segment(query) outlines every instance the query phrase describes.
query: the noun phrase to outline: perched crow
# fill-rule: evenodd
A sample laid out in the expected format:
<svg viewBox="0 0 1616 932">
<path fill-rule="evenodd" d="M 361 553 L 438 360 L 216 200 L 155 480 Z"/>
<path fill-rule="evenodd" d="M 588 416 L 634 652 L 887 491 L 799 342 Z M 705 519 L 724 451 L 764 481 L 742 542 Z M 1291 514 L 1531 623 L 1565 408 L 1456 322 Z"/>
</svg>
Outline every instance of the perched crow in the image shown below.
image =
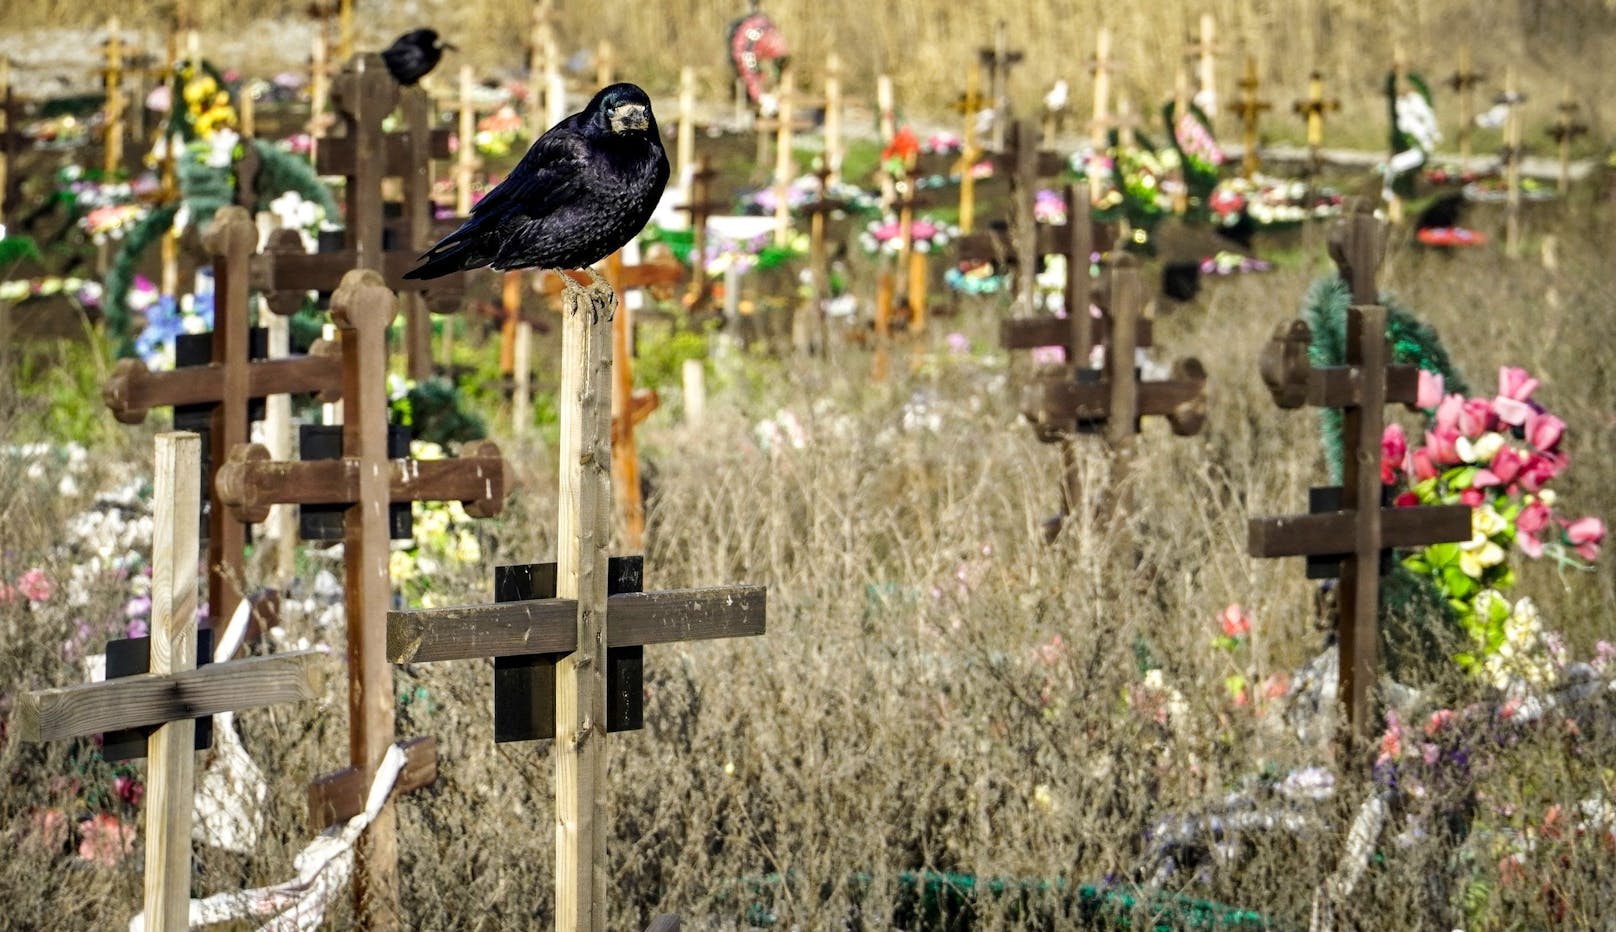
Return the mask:
<svg viewBox="0 0 1616 932">
<path fill-rule="evenodd" d="M 642 230 L 662 195 L 671 172 L 647 94 L 634 84 L 618 83 L 600 90 L 583 110 L 557 123 L 534 143 L 510 174 L 475 204 L 467 221 L 424 254 L 421 263 L 404 277 L 427 280 L 465 269 L 489 266 L 497 270 L 529 268 L 566 269 L 587 267 L 619 249 Z"/>
<path fill-rule="evenodd" d="M 398 37 L 381 55 L 390 74 L 401 86 L 413 86 L 437 66 L 445 49 L 455 49 L 453 45 L 442 40 L 434 29 L 424 28 L 408 32 Z"/>
</svg>

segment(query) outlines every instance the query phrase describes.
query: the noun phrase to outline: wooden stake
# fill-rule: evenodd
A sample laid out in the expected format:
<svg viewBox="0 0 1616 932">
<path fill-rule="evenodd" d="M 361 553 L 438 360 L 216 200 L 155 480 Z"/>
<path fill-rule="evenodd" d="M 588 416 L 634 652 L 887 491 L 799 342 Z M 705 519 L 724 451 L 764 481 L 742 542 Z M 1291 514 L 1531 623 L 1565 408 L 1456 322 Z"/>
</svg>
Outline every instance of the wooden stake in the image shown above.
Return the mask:
<svg viewBox="0 0 1616 932">
<path fill-rule="evenodd" d="M 291 582 L 295 574 L 297 536 L 297 516 L 294 507 L 278 504 L 269 519 L 270 531 L 275 540 L 275 585 L 284 587 Z M 266 444 L 275 460 L 289 460 L 293 458 L 292 442 L 291 399 L 289 395 L 273 395 L 265 400 L 265 432 Z M 290 356 L 290 318 L 275 314 L 260 315 L 261 319 L 267 316 L 268 355 L 271 360 Z"/>
<path fill-rule="evenodd" d="M 1182 64 L 1175 70 L 1173 105 L 1173 122 L 1166 127 L 1171 142 L 1177 139 L 1179 121 L 1189 112 L 1190 100 L 1188 89 L 1188 73 Z M 1176 183 L 1172 196 L 1172 209 L 1174 214 L 1181 217 L 1187 212 L 1188 202 L 1187 175 L 1181 160 L 1177 160 L 1171 174 Z"/>
<path fill-rule="evenodd" d="M 1198 88 L 1194 100 L 1209 119 L 1214 119 L 1218 111 L 1216 87 L 1214 27 L 1215 23 L 1213 15 L 1209 13 L 1202 13 L 1199 20 L 1199 41 L 1194 49 L 1198 57 Z"/>
<path fill-rule="evenodd" d="M 124 123 L 125 104 L 122 90 L 123 50 L 119 18 L 113 15 L 107 22 L 108 35 L 105 46 L 106 59 L 104 77 L 105 103 L 104 148 L 103 170 L 110 175 L 120 169 L 123 161 Z"/>
<path fill-rule="evenodd" d="M 683 66 L 680 73 L 679 112 L 676 145 L 677 179 L 687 201 L 693 198 L 693 176 L 695 172 L 695 102 L 696 88 L 695 69 L 689 66 Z"/>
<path fill-rule="evenodd" d="M 791 222 L 788 200 L 789 189 L 794 176 L 793 134 L 794 74 L 788 69 L 781 74 L 775 148 L 774 186 L 776 199 L 774 239 L 775 245 L 784 247 L 790 242 Z"/>
<path fill-rule="evenodd" d="M 827 56 L 825 81 L 824 150 L 825 167 L 829 170 L 829 183 L 834 184 L 839 183 L 843 158 L 841 77 L 842 63 L 839 55 L 833 51 Z"/>
<path fill-rule="evenodd" d="M 345 64 L 351 59 L 355 51 L 354 17 L 353 0 L 339 0 L 339 38 L 338 53 L 339 61 Z"/>
<path fill-rule="evenodd" d="M 473 203 L 473 183 L 478 161 L 476 150 L 476 113 L 473 103 L 475 84 L 472 65 L 462 65 L 459 74 L 459 88 L 460 102 L 457 116 L 458 142 L 456 173 L 456 214 L 465 217 L 470 213 Z"/>
<path fill-rule="evenodd" d="M 1110 58 L 1111 36 L 1108 28 L 1101 26 L 1096 35 L 1096 53 L 1093 65 L 1093 121 L 1091 125 L 1090 142 L 1093 154 L 1089 178 L 1091 203 L 1098 202 L 1102 196 L 1104 179 L 1092 167 L 1109 148 L 1107 134 L 1109 125 L 1110 75 Z"/>
<path fill-rule="evenodd" d="M 311 75 L 310 86 L 310 118 L 306 129 L 311 136 L 310 163 L 317 161 L 319 141 L 325 134 L 330 93 L 329 76 L 330 71 L 326 38 L 322 29 L 314 35 L 310 64 Z"/>
<path fill-rule="evenodd" d="M 706 392 L 703 363 L 696 359 L 686 359 L 682 366 L 682 373 L 684 416 L 686 426 L 693 428 L 701 427 L 705 419 Z"/>
<path fill-rule="evenodd" d="M 981 64 L 973 64 L 968 73 L 966 93 L 955 104 L 962 117 L 962 148 L 958 169 L 961 176 L 959 202 L 959 221 L 962 234 L 970 234 L 974 228 L 975 194 L 975 180 L 973 169 L 981 154 L 977 138 L 977 115 L 983 108 L 984 100 L 980 92 L 981 76 Z"/>
<path fill-rule="evenodd" d="M 612 457 L 613 475 L 621 502 L 624 529 L 623 546 L 630 551 L 643 550 L 644 515 L 634 431 L 638 417 L 649 415 L 649 409 L 642 415 L 636 411 L 630 340 L 632 331 L 632 312 L 624 299 L 622 250 L 607 258 L 607 279 L 612 285 L 617 311 L 612 320 L 613 379 L 610 409 L 612 420 Z"/>
<path fill-rule="evenodd" d="M 153 676 L 170 676 L 196 667 L 197 566 L 199 553 L 197 515 L 200 511 L 201 438 L 192 433 L 164 433 L 157 436 L 154 485 L 152 609 L 149 672 Z M 161 725 L 149 739 L 146 807 L 145 898 L 147 929 L 157 932 L 189 929 L 189 896 L 192 863 L 191 834 L 195 764 L 195 720 L 186 718 Z"/>
<path fill-rule="evenodd" d="M 556 781 L 557 883 L 556 928 L 604 932 L 607 926 L 606 823 L 600 815 L 606 787 L 605 723 L 607 719 L 606 658 L 607 633 L 605 624 L 608 548 L 611 537 L 610 410 L 595 399 L 610 397 L 612 372 L 611 327 L 615 298 L 609 289 L 595 288 L 585 293 L 574 291 L 567 294 L 563 330 L 560 429 L 560 496 L 557 597 L 577 600 L 575 651 L 557 663 Z"/>
<path fill-rule="evenodd" d="M 877 285 L 877 295 L 874 321 L 875 333 L 875 346 L 872 361 L 871 379 L 875 382 L 884 382 L 888 372 L 888 358 L 891 330 L 891 319 L 895 288 L 894 277 L 890 270 L 882 270 L 879 275 Z"/>
<path fill-rule="evenodd" d="M 1513 258 L 1519 256 L 1521 243 L 1520 192 L 1523 131 L 1520 110 L 1525 97 L 1518 92 L 1518 80 L 1516 68 L 1512 64 L 1506 71 L 1504 98 L 1507 108 L 1505 128 L 1506 210 L 1505 254 Z"/>
<path fill-rule="evenodd" d="M 890 75 L 882 74 L 877 76 L 877 91 L 878 125 L 880 136 L 880 143 L 883 150 L 890 146 L 896 133 L 893 84 Z M 883 212 L 890 210 L 892 202 L 895 198 L 895 180 L 883 171 L 881 205 Z"/>
<path fill-rule="evenodd" d="M 502 303 L 506 315 L 504 329 L 510 336 L 510 371 L 513 376 L 512 427 L 514 436 L 523 436 L 528 432 L 531 421 L 531 325 L 521 318 L 521 287 L 524 272 L 510 271 L 502 274 Z"/>
</svg>

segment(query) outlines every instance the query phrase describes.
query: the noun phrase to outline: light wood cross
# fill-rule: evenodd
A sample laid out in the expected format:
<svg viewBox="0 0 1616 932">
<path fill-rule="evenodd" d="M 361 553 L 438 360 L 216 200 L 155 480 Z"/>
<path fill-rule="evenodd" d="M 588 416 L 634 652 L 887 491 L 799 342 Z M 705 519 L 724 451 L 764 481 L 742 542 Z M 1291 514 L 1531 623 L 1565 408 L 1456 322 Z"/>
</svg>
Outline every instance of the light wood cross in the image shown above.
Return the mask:
<svg viewBox="0 0 1616 932">
<path fill-rule="evenodd" d="M 374 270 L 355 270 L 346 275 L 332 298 L 332 316 L 342 339 L 342 457 L 298 462 L 275 461 L 261 444 L 240 444 L 232 448 L 216 482 L 221 501 L 240 521 L 261 522 L 274 504 L 345 505 L 343 545 L 349 682 L 350 768 L 317 781 L 310 793 L 311 817 L 317 829 L 358 812 L 379 762 L 394 741 L 394 698 L 392 672 L 384 656 L 386 613 L 391 605 L 388 510 L 391 502 L 461 501 L 473 518 L 496 514 L 503 506 L 508 470 L 496 446 L 486 441 L 467 445 L 458 459 L 426 461 L 389 457 L 386 385 L 386 334 L 397 311 L 397 299 Z M 354 892 L 360 914 L 383 926 L 396 921 L 397 871 L 396 817 L 390 803 L 367 831 Z M 395 787 L 397 793 L 422 785 L 435 776 L 435 748 L 429 739 L 418 739 L 406 747 L 410 761 Z"/>
<path fill-rule="evenodd" d="M 1022 63 L 1025 57 L 1022 51 L 1008 48 L 1007 25 L 1003 18 L 995 22 L 993 46 L 978 49 L 978 58 L 981 66 L 986 68 L 988 75 L 989 97 L 994 111 L 991 129 L 990 148 L 996 151 L 1003 149 L 1006 143 L 1005 132 L 1011 118 L 1011 108 L 1008 90 L 1010 72 L 1013 67 Z"/>
<path fill-rule="evenodd" d="M 1250 519 L 1248 527 L 1248 552 L 1255 557 L 1310 557 L 1312 575 L 1339 575 L 1336 602 L 1341 697 L 1346 705 L 1345 739 L 1360 750 L 1375 726 L 1373 697 L 1378 670 L 1377 641 L 1383 550 L 1470 539 L 1471 509 L 1462 505 L 1384 508 L 1379 466 L 1386 403 L 1415 404 L 1418 388 L 1418 368 L 1389 362 L 1385 307 L 1380 305 L 1375 275 L 1386 243 L 1384 227 L 1361 202 L 1334 231 L 1329 248 L 1353 295 L 1346 322 L 1346 363 L 1341 367 L 1312 368 L 1307 353 L 1313 335 L 1301 320 L 1281 324 L 1260 357 L 1261 376 L 1280 408 L 1327 407 L 1344 409 L 1343 483 L 1339 488 L 1313 492 L 1313 514 Z"/>
<path fill-rule="evenodd" d="M 1458 140 L 1460 148 L 1460 173 L 1467 171 L 1472 153 L 1472 143 L 1474 127 L 1474 90 L 1486 76 L 1472 67 L 1470 46 L 1462 43 L 1459 49 L 1459 64 L 1457 70 L 1445 80 L 1459 97 L 1459 119 Z"/>
<path fill-rule="evenodd" d="M 20 736 L 32 741 L 53 741 L 127 729 L 150 729 L 141 752 L 146 758 L 144 909 L 146 930 L 173 932 L 189 928 L 190 890 L 193 882 L 191 840 L 195 769 L 194 744 L 198 723 L 213 715 L 318 698 L 321 654 L 311 651 L 255 657 L 197 666 L 198 652 L 196 570 L 199 548 L 196 514 L 200 507 L 201 441 L 194 433 L 170 432 L 156 437 L 151 616 L 148 672 L 95 683 L 25 693 L 19 697 L 16 720 Z"/>
<path fill-rule="evenodd" d="M 1242 176 L 1249 180 L 1255 175 L 1259 166 L 1259 125 L 1261 114 L 1271 108 L 1271 104 L 1259 97 L 1260 81 L 1256 56 L 1247 55 L 1244 73 L 1238 84 L 1241 92 L 1238 100 L 1232 109 L 1242 122 Z"/>
<path fill-rule="evenodd" d="M 389 614 L 388 657 L 399 663 L 494 657 L 558 656 L 550 660 L 508 661 L 496 675 L 526 681 L 527 701 L 507 721 L 506 737 L 535 737 L 552 721 L 555 740 L 557 864 L 556 929 L 605 931 L 611 871 L 606 859 L 606 735 L 614 720 L 611 693 L 621 693 L 617 722 L 627 724 L 625 700 L 640 690 L 632 675 L 633 660 L 612 662 L 611 650 L 702 638 L 762 634 L 766 594 L 760 586 L 640 593 L 636 565 L 619 561 L 615 575 L 608 556 L 611 534 L 611 481 L 609 473 L 611 354 L 609 326 L 615 297 L 608 288 L 594 287 L 566 295 L 560 421 L 560 505 L 557 560 L 553 569 L 525 567 L 504 571 L 498 596 L 516 601 Z M 554 714 L 544 707 L 544 680 L 553 668 Z M 544 578 L 553 572 L 555 598 L 535 599 L 549 590 Z M 609 687 L 614 669 L 621 681 Z"/>
<path fill-rule="evenodd" d="M 1317 174 L 1321 167 L 1321 151 L 1324 140 L 1324 123 L 1327 114 L 1339 111 L 1341 104 L 1337 98 L 1325 98 L 1322 73 L 1316 70 L 1310 73 L 1307 98 L 1293 102 L 1293 111 L 1304 120 L 1306 128 L 1306 138 L 1309 151 L 1309 174 Z"/>
</svg>

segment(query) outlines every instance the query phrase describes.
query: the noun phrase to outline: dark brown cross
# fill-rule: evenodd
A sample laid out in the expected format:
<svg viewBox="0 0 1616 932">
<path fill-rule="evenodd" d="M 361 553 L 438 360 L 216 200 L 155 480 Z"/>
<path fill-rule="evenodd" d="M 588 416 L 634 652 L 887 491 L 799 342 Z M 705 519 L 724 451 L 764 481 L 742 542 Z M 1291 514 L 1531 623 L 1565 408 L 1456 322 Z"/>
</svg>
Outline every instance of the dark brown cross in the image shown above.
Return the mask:
<svg viewBox="0 0 1616 932">
<path fill-rule="evenodd" d="M 991 148 L 1001 151 L 1005 144 L 1005 128 L 1010 118 L 1010 104 L 1007 90 L 1011 68 L 1023 62 L 1024 52 L 1008 48 L 1007 23 L 1001 18 L 995 23 L 994 44 L 990 47 L 981 47 L 978 51 L 979 62 L 988 71 L 989 98 L 994 109 L 994 119 L 992 125 Z"/>
<path fill-rule="evenodd" d="M 1011 125 L 1002 151 L 993 156 L 994 170 L 1009 175 L 1011 210 L 1011 247 L 1017 257 L 1033 257 L 1033 261 L 1017 263 L 1016 301 L 1024 312 L 1032 312 L 1036 298 L 1036 242 L 1037 232 L 1034 208 L 1039 180 L 1058 176 L 1065 170 L 1066 162 L 1058 153 L 1040 148 L 1039 132 L 1031 122 L 1018 120 Z"/>
<path fill-rule="evenodd" d="M 213 259 L 215 282 L 215 327 L 211 335 L 211 362 L 153 374 L 140 359 L 125 359 L 118 362 L 103 390 L 103 399 L 119 423 L 141 424 L 151 408 L 169 406 L 206 419 L 204 468 L 207 493 L 209 609 L 212 620 L 229 619 L 241 599 L 246 528 L 227 514 L 213 481 L 232 447 L 248 442 L 249 402 L 281 394 L 319 393 L 321 401 L 334 401 L 342 390 L 339 346 L 319 340 L 304 357 L 252 361 L 248 269 L 258 238 L 257 228 L 244 209 L 230 205 L 218 211 L 203 240 Z"/>
<path fill-rule="evenodd" d="M 820 185 L 817 197 L 803 206 L 801 210 L 809 215 L 810 229 L 809 264 L 813 288 L 813 300 L 811 305 L 814 315 L 813 321 L 821 349 L 827 345 L 827 336 L 824 331 L 825 318 L 824 309 L 830 294 L 829 261 L 826 233 L 828 215 L 847 210 L 851 205 L 847 200 L 829 197 L 829 187 L 832 171 L 827 164 L 821 163 L 815 173 Z"/>
<path fill-rule="evenodd" d="M 1312 336 L 1304 322 L 1282 323 L 1260 357 L 1261 376 L 1281 408 L 1308 406 L 1344 408 L 1343 482 L 1340 489 L 1315 493 L 1313 503 L 1332 510 L 1304 515 L 1250 519 L 1247 551 L 1258 558 L 1296 556 L 1340 558 L 1337 594 L 1340 695 L 1346 703 L 1348 740 L 1359 747 L 1373 725 L 1373 693 L 1377 671 L 1377 635 L 1383 550 L 1465 540 L 1471 536 L 1471 510 L 1463 505 L 1385 508 L 1379 470 L 1386 403 L 1415 404 L 1419 369 L 1390 363 L 1386 334 L 1387 310 L 1379 305 L 1375 274 L 1384 250 L 1384 227 L 1363 202 L 1334 231 L 1329 248 L 1344 280 L 1351 284 L 1352 302 L 1346 317 L 1346 365 L 1315 370 L 1306 355 Z"/>
<path fill-rule="evenodd" d="M 1558 115 L 1554 126 L 1549 129 L 1548 135 L 1557 142 L 1559 153 L 1559 170 L 1557 190 L 1562 196 L 1569 190 L 1571 148 L 1575 139 L 1589 132 L 1589 127 L 1578 119 L 1579 104 L 1570 96 L 1570 89 L 1568 85 L 1564 98 L 1557 106 Z"/>
<path fill-rule="evenodd" d="M 1064 255 L 1067 267 L 1064 297 L 1066 316 L 1061 318 L 1038 315 L 1009 318 L 1001 322 L 1000 343 L 1003 348 L 1015 350 L 1055 345 L 1063 348 L 1066 364 L 1086 367 L 1094 344 L 1105 340 L 1090 313 L 1090 305 L 1095 298 L 1091 269 L 1095 238 L 1093 224 L 1089 217 L 1087 191 L 1068 183 L 1064 188 L 1068 222 L 1063 225 L 1038 225 L 1039 248 L 1034 255 L 1016 259 L 1017 263 L 1030 262 L 1036 270 L 1040 256 L 1057 253 Z M 1150 346 L 1149 320 L 1140 319 L 1141 331 L 1136 339 L 1139 345 Z M 981 258 L 974 252 L 966 258 Z"/>
<path fill-rule="evenodd" d="M 401 294 L 405 308 L 408 376 L 421 381 L 431 374 L 430 319 L 429 306 L 446 311 L 456 309 L 465 288 L 464 273 L 456 273 L 430 282 L 406 281 L 403 276 L 437 237 L 447 233 L 457 221 L 435 222 L 430 194 L 430 161 L 449 157 L 450 131 L 431 128 L 431 101 L 420 88 L 401 89 L 387 72 L 378 53 L 366 53 L 355 57 L 331 85 L 332 107 L 346 129 L 345 135 L 322 138 L 315 159 L 319 174 L 346 178 L 345 245 L 340 251 L 312 254 L 285 252 L 264 256 L 254 264 L 254 284 L 268 292 L 332 291 L 348 270 L 358 268 L 379 271 L 388 285 Z M 405 192 L 403 228 L 387 228 L 382 186 L 388 176 L 402 178 Z M 382 121 L 401 104 L 407 129 L 403 132 L 385 133 Z"/>
<path fill-rule="evenodd" d="M 115 650 L 139 649 L 142 665 L 138 673 L 99 682 L 24 693 L 19 698 L 15 720 L 21 737 L 36 741 L 60 740 L 99 733 L 139 730 L 136 746 L 124 756 L 148 756 L 145 824 L 145 928 L 170 931 L 187 928 L 192 880 L 191 823 L 195 771 L 194 740 L 213 715 L 318 697 L 320 655 L 314 651 L 273 655 L 197 665 L 199 651 L 206 653 L 196 625 L 198 529 L 194 516 L 200 507 L 201 442 L 194 433 L 162 433 L 156 439 L 151 636 L 136 643 L 109 644 L 109 663 Z M 118 754 L 107 745 L 109 759 Z"/>
<path fill-rule="evenodd" d="M 390 602 L 388 505 L 393 502 L 459 500 L 474 518 L 496 514 L 503 505 L 508 470 L 494 443 L 469 444 L 458 459 L 427 461 L 390 458 L 387 451 L 386 333 L 397 311 L 397 299 L 374 270 L 348 272 L 332 298 L 332 318 L 342 337 L 343 456 L 333 459 L 291 462 L 272 461 L 268 449 L 254 443 L 234 446 L 216 481 L 221 501 L 240 521 L 261 522 L 275 504 L 344 504 L 345 600 L 349 681 L 350 769 L 319 779 L 310 792 L 311 818 L 318 828 L 361 810 L 365 791 L 394 737 L 392 672 L 383 653 L 387 612 Z M 390 805 L 371 827 L 355 900 L 367 914 L 374 910 L 385 920 L 397 893 L 396 821 Z M 429 739 L 410 744 L 410 761 L 395 788 L 401 791 L 423 785 L 435 776 L 435 748 Z"/>
<path fill-rule="evenodd" d="M 1241 118 L 1243 131 L 1242 175 L 1248 179 L 1254 175 L 1259 165 L 1257 149 L 1259 142 L 1258 128 L 1261 114 L 1271 108 L 1271 103 L 1258 97 L 1260 83 L 1256 58 L 1248 54 L 1246 58 L 1244 74 L 1238 83 L 1241 93 L 1231 110 Z"/>
<path fill-rule="evenodd" d="M 690 201 L 676 208 L 689 214 L 692 234 L 691 268 L 692 282 L 683 303 L 693 313 L 703 310 L 710 301 L 712 291 L 705 264 L 707 221 L 711 215 L 729 209 L 727 203 L 713 199 L 711 194 L 712 180 L 716 175 L 709 156 L 703 154 L 691 176 Z"/>
<path fill-rule="evenodd" d="M 1464 43 L 1459 50 L 1459 65 L 1457 70 L 1447 78 L 1445 83 L 1459 96 L 1459 122 L 1458 139 L 1460 146 L 1460 171 L 1467 170 L 1470 157 L 1473 129 L 1474 89 L 1487 75 L 1472 68 L 1470 46 Z"/>
</svg>

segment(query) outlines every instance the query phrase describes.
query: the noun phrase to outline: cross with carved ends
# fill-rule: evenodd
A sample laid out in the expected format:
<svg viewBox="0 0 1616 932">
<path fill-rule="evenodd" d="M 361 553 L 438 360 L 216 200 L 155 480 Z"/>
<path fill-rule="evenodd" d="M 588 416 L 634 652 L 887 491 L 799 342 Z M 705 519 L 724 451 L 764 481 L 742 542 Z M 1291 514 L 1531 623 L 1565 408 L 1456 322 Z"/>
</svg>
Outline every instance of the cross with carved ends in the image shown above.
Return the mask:
<svg viewBox="0 0 1616 932">
<path fill-rule="evenodd" d="M 1366 203 L 1358 203 L 1331 235 L 1330 252 L 1353 295 L 1346 322 L 1346 359 L 1343 367 L 1313 368 L 1307 353 L 1313 335 L 1301 320 L 1281 324 L 1259 358 L 1261 376 L 1280 408 L 1327 407 L 1344 409 L 1344 480 L 1338 489 L 1315 490 L 1312 499 L 1318 511 L 1306 515 L 1254 518 L 1248 524 L 1248 552 L 1255 557 L 1305 556 L 1318 562 L 1339 562 L 1338 610 L 1339 692 L 1347 707 L 1345 738 L 1359 748 L 1373 722 L 1382 554 L 1385 549 L 1467 540 L 1471 535 L 1471 509 L 1462 505 L 1384 508 L 1379 466 L 1386 403 L 1414 404 L 1418 393 L 1418 368 L 1390 363 L 1386 333 L 1387 310 L 1379 304 L 1375 273 L 1384 251 L 1385 229 Z"/>
</svg>

